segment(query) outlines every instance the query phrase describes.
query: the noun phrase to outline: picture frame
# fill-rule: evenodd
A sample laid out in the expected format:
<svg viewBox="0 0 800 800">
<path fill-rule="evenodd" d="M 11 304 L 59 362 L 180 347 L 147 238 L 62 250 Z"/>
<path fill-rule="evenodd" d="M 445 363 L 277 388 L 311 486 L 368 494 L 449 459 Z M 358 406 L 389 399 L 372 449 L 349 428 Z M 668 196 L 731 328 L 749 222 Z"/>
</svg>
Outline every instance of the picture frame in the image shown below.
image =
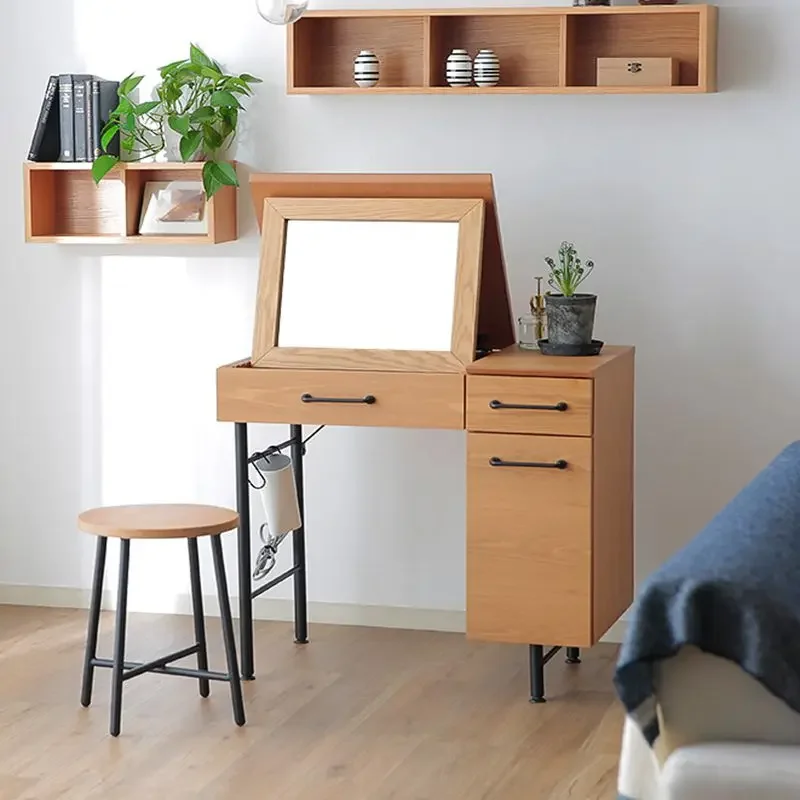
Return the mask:
<svg viewBox="0 0 800 800">
<path fill-rule="evenodd" d="M 484 223 L 484 202 L 480 199 L 343 198 L 273 198 L 263 201 L 262 244 L 251 365 L 258 368 L 334 369 L 427 372 L 460 372 L 474 360 L 481 272 Z M 455 223 L 457 230 L 450 300 L 452 304 L 446 324 L 446 342 L 436 349 L 387 347 L 329 346 L 322 340 L 315 346 L 281 346 L 281 317 L 284 292 L 287 284 L 284 273 L 288 244 L 287 229 L 292 221 L 359 222 Z M 385 315 L 402 315 L 404 325 L 413 326 L 419 322 L 412 309 L 393 307 L 391 293 L 372 300 L 381 303 Z"/>
<path fill-rule="evenodd" d="M 144 186 L 138 234 L 144 236 L 207 236 L 209 232 L 208 205 L 202 182 L 198 180 L 175 180 L 171 181 L 148 181 Z"/>
</svg>

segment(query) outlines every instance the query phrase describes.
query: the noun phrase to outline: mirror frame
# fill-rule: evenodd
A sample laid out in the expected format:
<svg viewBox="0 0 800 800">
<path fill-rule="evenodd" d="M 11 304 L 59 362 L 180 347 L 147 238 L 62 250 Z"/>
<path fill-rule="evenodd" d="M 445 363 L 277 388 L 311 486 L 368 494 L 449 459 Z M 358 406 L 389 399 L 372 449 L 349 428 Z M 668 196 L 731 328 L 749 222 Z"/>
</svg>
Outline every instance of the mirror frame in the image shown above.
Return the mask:
<svg viewBox="0 0 800 800">
<path fill-rule="evenodd" d="M 264 201 L 259 277 L 251 367 L 279 368 L 437 372 L 462 372 L 475 358 L 478 306 L 480 290 L 484 217 L 484 201 L 479 199 L 294 198 L 271 198 Z M 424 221 L 455 222 L 459 224 L 456 280 L 450 351 L 312 348 L 278 347 L 278 339 L 287 223 L 291 220 L 396 221 Z"/>
</svg>

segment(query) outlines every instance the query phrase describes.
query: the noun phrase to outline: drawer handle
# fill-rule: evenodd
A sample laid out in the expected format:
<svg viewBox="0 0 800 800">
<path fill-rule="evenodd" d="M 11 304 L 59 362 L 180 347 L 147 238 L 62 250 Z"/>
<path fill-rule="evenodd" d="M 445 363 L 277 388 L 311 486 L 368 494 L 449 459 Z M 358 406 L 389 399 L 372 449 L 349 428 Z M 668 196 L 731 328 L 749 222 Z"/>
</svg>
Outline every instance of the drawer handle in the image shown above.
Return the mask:
<svg viewBox="0 0 800 800">
<path fill-rule="evenodd" d="M 569 407 L 567 403 L 562 401 L 554 405 L 546 405 L 510 404 L 497 400 L 491 400 L 488 405 L 492 409 L 531 410 L 552 411 L 562 412 L 567 411 Z"/>
<path fill-rule="evenodd" d="M 367 395 L 361 398 L 340 398 L 316 397 L 308 393 L 304 393 L 300 398 L 303 403 L 315 403 L 338 404 L 361 404 L 372 405 L 376 403 L 376 398 L 372 395 Z"/>
<path fill-rule="evenodd" d="M 561 459 L 555 462 L 524 462 L 506 461 L 498 457 L 492 457 L 489 461 L 490 466 L 495 467 L 529 468 L 546 469 L 554 469 L 563 470 L 568 467 L 568 461 Z"/>
</svg>

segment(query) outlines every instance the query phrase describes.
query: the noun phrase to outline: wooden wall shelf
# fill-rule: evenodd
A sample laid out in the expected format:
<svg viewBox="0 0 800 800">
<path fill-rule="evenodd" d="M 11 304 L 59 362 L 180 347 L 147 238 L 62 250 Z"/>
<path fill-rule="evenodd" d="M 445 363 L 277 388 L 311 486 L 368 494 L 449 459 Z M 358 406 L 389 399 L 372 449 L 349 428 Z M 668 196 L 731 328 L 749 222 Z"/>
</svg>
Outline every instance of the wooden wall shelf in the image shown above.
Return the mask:
<svg viewBox="0 0 800 800">
<path fill-rule="evenodd" d="M 709 5 L 663 6 L 450 9 L 428 10 L 325 10 L 309 12 L 287 29 L 288 45 L 287 92 L 295 94 L 507 94 L 704 93 L 716 91 L 717 7 Z M 598 57 L 671 57 L 680 60 L 679 85 L 660 87 L 597 87 L 596 62 Z M 479 48 L 493 48 L 501 61 L 501 86 L 449 88 L 445 80 L 445 58 L 454 47 L 465 48 L 474 56 Z M 381 80 L 375 88 L 358 88 L 353 81 L 353 58 L 362 49 L 373 49 L 381 60 Z"/>
<path fill-rule="evenodd" d="M 25 162 L 24 167 L 26 242 L 65 244 L 206 245 L 234 241 L 237 237 L 237 192 L 235 187 L 223 187 L 207 204 L 209 231 L 207 235 L 167 236 L 139 235 L 138 230 L 144 187 L 147 182 L 154 181 L 201 179 L 202 163 L 129 163 L 119 165 L 96 187 L 91 176 L 91 163 L 43 163 Z"/>
</svg>

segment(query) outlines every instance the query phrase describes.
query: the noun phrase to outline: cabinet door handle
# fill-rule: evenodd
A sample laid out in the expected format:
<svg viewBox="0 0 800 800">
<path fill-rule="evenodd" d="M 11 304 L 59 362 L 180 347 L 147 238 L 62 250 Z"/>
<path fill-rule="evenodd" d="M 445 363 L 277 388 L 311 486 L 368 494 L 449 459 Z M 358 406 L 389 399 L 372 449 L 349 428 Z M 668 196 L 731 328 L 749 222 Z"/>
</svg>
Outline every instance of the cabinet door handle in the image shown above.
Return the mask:
<svg viewBox="0 0 800 800">
<path fill-rule="evenodd" d="M 506 461 L 498 457 L 492 457 L 489 461 L 490 466 L 495 467 L 527 468 L 548 469 L 554 469 L 563 470 L 568 467 L 568 461 L 561 459 L 554 462 L 526 462 Z"/>
<path fill-rule="evenodd" d="M 360 404 L 371 405 L 376 403 L 376 397 L 372 395 L 367 395 L 360 398 L 344 398 L 322 397 L 316 397 L 308 393 L 304 393 L 300 398 L 303 403 L 347 404 Z"/>
<path fill-rule="evenodd" d="M 554 411 L 561 412 L 567 411 L 569 407 L 567 403 L 562 401 L 554 405 L 526 404 L 508 404 L 496 399 L 489 402 L 489 407 L 492 409 L 529 410 Z"/>
</svg>

